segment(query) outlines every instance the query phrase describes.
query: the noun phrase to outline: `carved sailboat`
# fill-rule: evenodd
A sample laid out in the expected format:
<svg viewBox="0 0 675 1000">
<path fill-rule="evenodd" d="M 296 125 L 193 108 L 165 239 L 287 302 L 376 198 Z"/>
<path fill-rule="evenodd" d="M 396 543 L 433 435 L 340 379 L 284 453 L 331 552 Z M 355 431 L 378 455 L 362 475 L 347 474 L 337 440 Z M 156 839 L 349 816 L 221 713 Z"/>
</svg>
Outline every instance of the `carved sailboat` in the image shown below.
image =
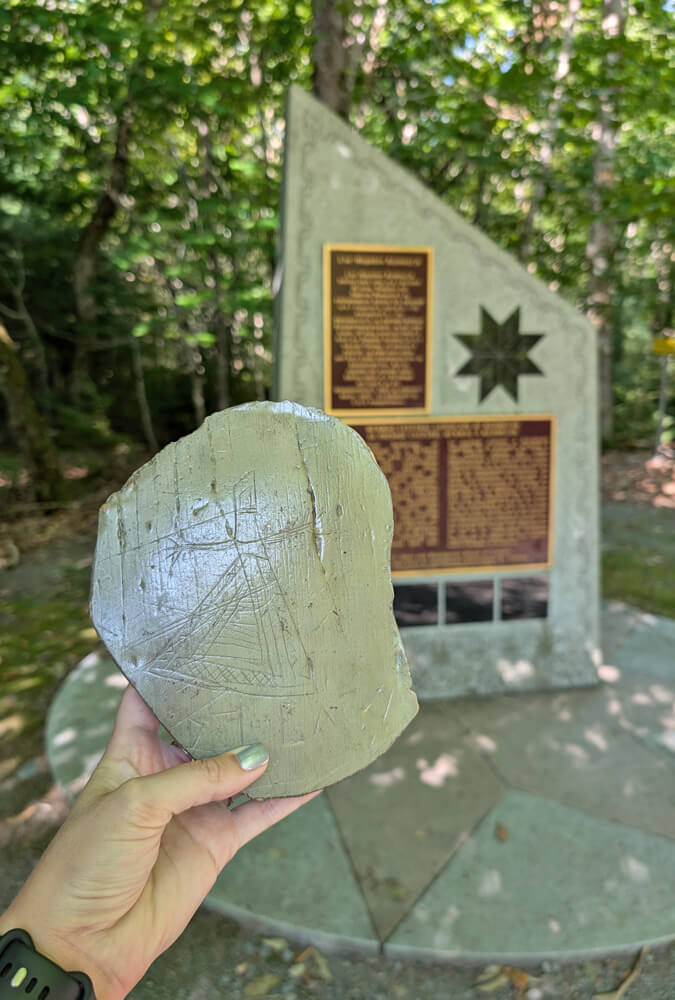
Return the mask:
<svg viewBox="0 0 675 1000">
<path fill-rule="evenodd" d="M 245 694 L 283 697 L 312 693 L 315 689 L 313 664 L 305 648 L 277 568 L 276 547 L 294 544 L 312 544 L 313 523 L 308 521 L 275 531 L 269 524 L 262 524 L 256 497 L 255 478 L 251 472 L 234 486 L 232 510 L 219 509 L 218 524 L 223 526 L 223 538 L 200 541 L 199 525 L 181 530 L 167 550 L 172 574 L 177 566 L 182 566 L 181 576 L 186 575 L 184 562 L 189 561 L 198 579 L 200 560 L 218 560 L 218 577 L 202 596 L 189 615 L 178 620 L 158 652 L 143 665 L 144 672 L 165 680 L 174 680 L 201 689 L 233 690 Z"/>
</svg>

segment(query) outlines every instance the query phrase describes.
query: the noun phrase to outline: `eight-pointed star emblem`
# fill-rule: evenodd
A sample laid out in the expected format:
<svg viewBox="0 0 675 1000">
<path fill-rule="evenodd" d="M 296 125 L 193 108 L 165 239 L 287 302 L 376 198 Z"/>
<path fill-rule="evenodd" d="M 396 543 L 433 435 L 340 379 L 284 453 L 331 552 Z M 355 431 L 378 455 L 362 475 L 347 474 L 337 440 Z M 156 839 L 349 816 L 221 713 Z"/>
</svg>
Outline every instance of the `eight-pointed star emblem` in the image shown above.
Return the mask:
<svg viewBox="0 0 675 1000">
<path fill-rule="evenodd" d="M 518 402 L 518 376 L 528 374 L 544 375 L 542 371 L 527 355 L 544 334 L 521 334 L 519 330 L 520 311 L 517 307 L 503 323 L 498 323 L 485 308 L 481 307 L 481 332 L 477 334 L 454 334 L 472 353 L 472 357 L 456 372 L 456 376 L 473 375 L 480 377 L 480 402 L 484 400 L 495 387 L 501 385 L 514 401 Z"/>
</svg>

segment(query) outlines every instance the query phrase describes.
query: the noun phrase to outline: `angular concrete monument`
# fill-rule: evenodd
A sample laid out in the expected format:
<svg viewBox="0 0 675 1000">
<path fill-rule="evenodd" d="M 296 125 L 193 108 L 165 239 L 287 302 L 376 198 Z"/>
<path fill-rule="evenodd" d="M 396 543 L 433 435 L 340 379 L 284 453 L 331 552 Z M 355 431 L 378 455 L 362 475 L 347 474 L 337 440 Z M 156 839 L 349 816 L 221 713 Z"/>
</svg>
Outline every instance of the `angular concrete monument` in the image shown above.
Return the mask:
<svg viewBox="0 0 675 1000">
<path fill-rule="evenodd" d="M 389 560 L 393 523 L 388 484 L 359 436 L 334 417 L 290 403 L 256 403 L 210 415 L 197 431 L 165 447 L 102 506 L 92 580 L 91 612 L 94 624 L 119 667 L 179 744 L 199 759 L 260 740 L 271 753 L 268 771 L 250 788 L 256 797 L 302 794 L 335 782 L 365 767 L 386 750 L 415 715 L 418 707 L 393 613 Z"/>
<path fill-rule="evenodd" d="M 326 410 L 352 425 L 371 447 L 392 488 L 395 524 L 392 557 L 396 612 L 418 694 L 429 697 L 595 684 L 598 661 L 598 443 L 596 425 L 596 345 L 593 330 L 578 312 L 443 203 L 412 176 L 369 145 L 324 106 L 298 88 L 291 89 L 288 102 L 281 242 L 281 289 L 278 308 L 275 395 Z"/>
</svg>

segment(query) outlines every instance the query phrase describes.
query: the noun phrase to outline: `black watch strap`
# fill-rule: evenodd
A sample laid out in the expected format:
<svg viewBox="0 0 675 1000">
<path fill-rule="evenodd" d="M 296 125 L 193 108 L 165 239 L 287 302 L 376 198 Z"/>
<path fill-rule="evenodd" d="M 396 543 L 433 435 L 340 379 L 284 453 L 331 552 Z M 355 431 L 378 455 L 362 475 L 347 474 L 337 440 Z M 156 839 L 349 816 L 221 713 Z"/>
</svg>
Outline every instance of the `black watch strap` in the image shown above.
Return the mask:
<svg viewBox="0 0 675 1000">
<path fill-rule="evenodd" d="M 81 972 L 66 972 L 49 959 L 35 951 L 32 939 L 26 931 L 21 929 L 14 929 L 0 936 L 0 1000 L 10 997 L 15 1000 L 24 994 L 29 996 L 33 1000 L 95 1000 L 92 983 L 88 976 Z"/>
</svg>

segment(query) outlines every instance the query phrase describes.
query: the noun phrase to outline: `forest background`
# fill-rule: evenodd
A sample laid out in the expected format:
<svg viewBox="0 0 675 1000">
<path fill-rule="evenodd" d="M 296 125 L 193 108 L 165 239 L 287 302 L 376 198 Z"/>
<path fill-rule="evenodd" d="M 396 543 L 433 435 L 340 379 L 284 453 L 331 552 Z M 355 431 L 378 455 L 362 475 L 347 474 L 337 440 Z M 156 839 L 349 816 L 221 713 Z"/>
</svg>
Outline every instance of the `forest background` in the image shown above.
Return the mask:
<svg viewBox="0 0 675 1000">
<path fill-rule="evenodd" d="M 52 504 L 71 496 L 78 476 L 90 478 L 108 467 L 112 457 L 141 444 L 151 451 L 196 427 L 209 411 L 267 395 L 271 372 L 275 257 L 282 170 L 285 93 L 292 82 L 312 90 L 373 144 L 415 174 L 445 201 L 587 315 L 599 333 L 602 440 L 613 447 L 653 445 L 664 365 L 652 352 L 652 340 L 673 329 L 675 251 L 673 233 L 672 0 L 418 0 L 261 0 L 5 0 L 0 13 L 0 492 Z M 675 420 L 666 414 L 661 441 L 675 438 Z"/>
</svg>

